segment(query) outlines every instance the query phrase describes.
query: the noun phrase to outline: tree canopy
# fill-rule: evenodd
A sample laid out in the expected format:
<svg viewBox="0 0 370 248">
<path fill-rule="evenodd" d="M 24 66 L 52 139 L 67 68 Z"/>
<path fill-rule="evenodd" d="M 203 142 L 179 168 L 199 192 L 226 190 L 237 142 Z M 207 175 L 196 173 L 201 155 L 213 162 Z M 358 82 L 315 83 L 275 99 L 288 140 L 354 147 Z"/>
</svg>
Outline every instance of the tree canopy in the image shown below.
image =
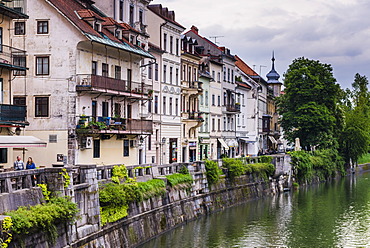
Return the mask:
<svg viewBox="0 0 370 248">
<path fill-rule="evenodd" d="M 281 117 L 280 121 L 283 129 L 285 137 L 288 141 L 292 142 L 299 137 L 302 147 L 309 150 L 313 146 L 318 146 L 323 148 L 330 147 L 337 147 L 337 130 L 341 128 L 342 118 L 338 106 L 339 99 L 341 92 L 340 87 L 333 75 L 331 65 L 302 57 L 295 59 L 289 67 L 285 75 L 284 85 L 286 93 L 279 97 L 278 102 L 278 110 Z"/>
</svg>

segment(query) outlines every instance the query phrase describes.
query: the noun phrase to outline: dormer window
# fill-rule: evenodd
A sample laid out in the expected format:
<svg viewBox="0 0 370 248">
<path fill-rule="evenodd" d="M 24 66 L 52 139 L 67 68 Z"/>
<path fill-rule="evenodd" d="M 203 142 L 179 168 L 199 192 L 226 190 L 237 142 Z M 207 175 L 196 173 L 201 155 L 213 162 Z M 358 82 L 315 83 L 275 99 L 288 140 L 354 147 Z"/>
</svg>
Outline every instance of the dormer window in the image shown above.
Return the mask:
<svg viewBox="0 0 370 248">
<path fill-rule="evenodd" d="M 101 32 L 101 23 L 100 23 L 96 21 L 94 23 L 94 30 L 98 32 Z"/>
<path fill-rule="evenodd" d="M 122 39 L 122 30 L 120 29 L 116 29 L 115 32 L 115 37 L 118 39 Z"/>
</svg>

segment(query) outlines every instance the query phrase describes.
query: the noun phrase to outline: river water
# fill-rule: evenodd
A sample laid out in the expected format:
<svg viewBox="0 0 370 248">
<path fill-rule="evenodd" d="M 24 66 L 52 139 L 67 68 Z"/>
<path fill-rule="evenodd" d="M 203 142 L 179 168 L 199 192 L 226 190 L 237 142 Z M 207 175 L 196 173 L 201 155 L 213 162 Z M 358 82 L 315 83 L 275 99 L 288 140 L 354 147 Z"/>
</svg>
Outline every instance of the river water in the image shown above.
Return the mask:
<svg viewBox="0 0 370 248">
<path fill-rule="evenodd" d="M 343 179 L 299 189 L 298 191 L 286 193 L 276 196 L 251 201 L 247 203 L 205 216 L 166 233 L 144 244 L 141 248 L 166 247 L 228 247 L 342 247 L 370 247 L 370 173 L 366 173 L 356 176 L 350 176 Z"/>
</svg>

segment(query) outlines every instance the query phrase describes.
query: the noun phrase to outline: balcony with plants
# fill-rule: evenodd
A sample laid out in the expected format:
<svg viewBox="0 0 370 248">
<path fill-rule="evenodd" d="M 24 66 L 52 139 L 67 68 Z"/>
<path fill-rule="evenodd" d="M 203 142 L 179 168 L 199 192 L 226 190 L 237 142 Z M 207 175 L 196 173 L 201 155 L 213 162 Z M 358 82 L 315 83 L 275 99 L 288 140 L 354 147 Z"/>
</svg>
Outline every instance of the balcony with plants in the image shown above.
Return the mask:
<svg viewBox="0 0 370 248">
<path fill-rule="evenodd" d="M 151 134 L 153 133 L 153 120 L 129 119 L 118 117 L 98 117 L 84 116 L 80 116 L 78 122 L 76 126 L 76 133 L 81 135 L 98 134 Z"/>
</svg>

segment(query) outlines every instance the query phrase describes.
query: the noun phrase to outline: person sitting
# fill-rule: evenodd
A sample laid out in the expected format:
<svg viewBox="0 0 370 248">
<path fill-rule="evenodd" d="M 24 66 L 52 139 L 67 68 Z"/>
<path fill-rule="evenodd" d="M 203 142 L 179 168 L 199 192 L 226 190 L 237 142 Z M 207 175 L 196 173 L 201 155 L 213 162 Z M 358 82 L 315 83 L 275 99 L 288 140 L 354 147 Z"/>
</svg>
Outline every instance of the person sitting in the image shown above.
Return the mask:
<svg viewBox="0 0 370 248">
<path fill-rule="evenodd" d="M 33 162 L 32 157 L 29 157 L 27 162 L 26 165 L 26 169 L 36 169 L 35 163 Z"/>
</svg>

